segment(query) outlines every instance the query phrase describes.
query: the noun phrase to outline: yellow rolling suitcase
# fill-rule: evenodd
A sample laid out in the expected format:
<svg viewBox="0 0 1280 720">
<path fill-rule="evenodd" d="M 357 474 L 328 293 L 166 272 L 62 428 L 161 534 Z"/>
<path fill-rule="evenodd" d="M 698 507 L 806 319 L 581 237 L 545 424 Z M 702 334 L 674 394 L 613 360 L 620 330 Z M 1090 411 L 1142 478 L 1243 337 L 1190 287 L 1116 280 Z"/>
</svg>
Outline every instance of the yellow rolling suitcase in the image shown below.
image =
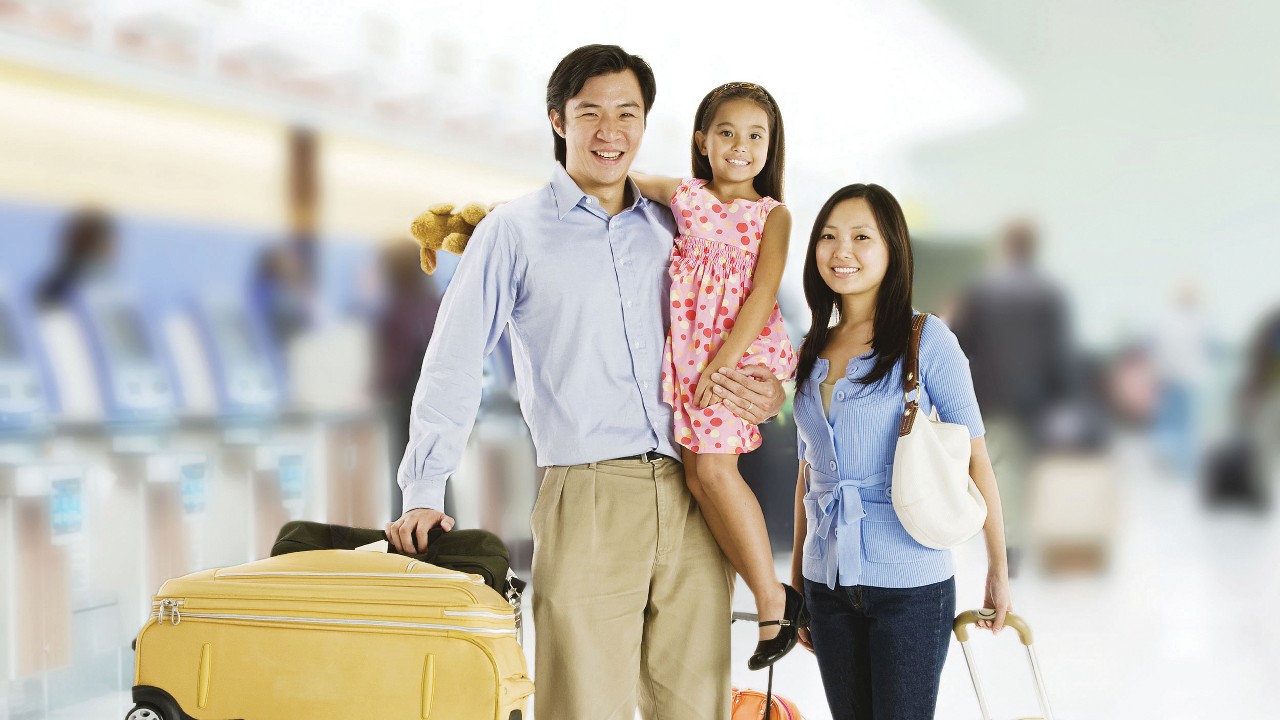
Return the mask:
<svg viewBox="0 0 1280 720">
<path fill-rule="evenodd" d="M 989 620 L 995 617 L 997 611 L 987 608 L 964 611 L 954 620 L 953 629 L 964 655 L 978 701 L 983 720 L 994 720 L 987 703 L 968 642 L 969 638 L 969 626 L 974 625 L 981 620 Z M 1030 627 L 1022 617 L 1010 612 L 1005 615 L 1005 626 L 1016 631 L 1022 644 L 1026 649 L 1042 715 L 1038 718 L 1024 718 L 1021 720 L 1054 720 L 1038 661 L 1033 644 L 1033 636 Z"/>
<path fill-rule="evenodd" d="M 510 603 L 476 576 L 449 570 L 398 555 L 344 550 L 319 550 L 285 555 L 229 568 L 199 572 L 164 583 L 154 601 L 154 614 L 137 637 L 133 708 L 126 720 L 355 720 L 365 718 L 436 720 L 522 720 L 533 686 L 517 636 L 516 613 Z"/>
</svg>

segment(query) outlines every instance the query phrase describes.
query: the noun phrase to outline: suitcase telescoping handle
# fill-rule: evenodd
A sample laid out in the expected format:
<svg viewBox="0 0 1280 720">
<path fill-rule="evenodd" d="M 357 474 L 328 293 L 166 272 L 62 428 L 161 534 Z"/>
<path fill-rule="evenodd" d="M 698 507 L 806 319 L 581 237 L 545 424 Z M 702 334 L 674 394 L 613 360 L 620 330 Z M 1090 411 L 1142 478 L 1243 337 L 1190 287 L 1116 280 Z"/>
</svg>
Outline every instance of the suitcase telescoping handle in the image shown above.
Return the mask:
<svg viewBox="0 0 1280 720">
<path fill-rule="evenodd" d="M 962 612 L 954 621 L 953 629 L 964 655 L 982 714 L 983 720 L 994 720 L 986 701 L 968 643 L 969 637 L 969 627 L 982 620 L 989 620 L 995 618 L 995 611 L 987 608 Z M 1015 630 L 1027 652 L 1036 685 L 1038 699 L 1044 720 L 1054 720 L 1048 699 L 1042 675 L 1033 644 L 1033 636 L 1030 627 L 1023 618 L 1010 612 L 1005 615 L 1005 625 Z"/>
</svg>

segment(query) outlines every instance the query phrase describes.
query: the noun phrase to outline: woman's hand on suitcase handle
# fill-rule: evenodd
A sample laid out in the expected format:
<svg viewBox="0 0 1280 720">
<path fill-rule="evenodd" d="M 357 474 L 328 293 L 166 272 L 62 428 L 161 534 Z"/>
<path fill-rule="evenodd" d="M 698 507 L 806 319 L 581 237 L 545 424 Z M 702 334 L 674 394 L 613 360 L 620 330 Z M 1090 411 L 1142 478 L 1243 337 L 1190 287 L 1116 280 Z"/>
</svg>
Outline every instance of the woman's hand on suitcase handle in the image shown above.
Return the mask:
<svg viewBox="0 0 1280 720">
<path fill-rule="evenodd" d="M 987 620 L 979 620 L 975 625 L 980 628 L 992 630 L 993 634 L 998 634 L 1004 627 L 1006 614 L 1012 610 L 1008 576 L 1006 572 L 990 571 L 987 576 L 983 608 L 994 610 L 994 618 Z"/>
<path fill-rule="evenodd" d="M 390 543 L 400 552 L 415 554 L 425 552 L 427 545 L 427 537 L 430 530 L 438 525 L 448 532 L 454 527 L 454 519 L 438 510 L 427 508 L 416 508 L 407 511 L 397 520 L 386 525 L 385 532 Z"/>
</svg>

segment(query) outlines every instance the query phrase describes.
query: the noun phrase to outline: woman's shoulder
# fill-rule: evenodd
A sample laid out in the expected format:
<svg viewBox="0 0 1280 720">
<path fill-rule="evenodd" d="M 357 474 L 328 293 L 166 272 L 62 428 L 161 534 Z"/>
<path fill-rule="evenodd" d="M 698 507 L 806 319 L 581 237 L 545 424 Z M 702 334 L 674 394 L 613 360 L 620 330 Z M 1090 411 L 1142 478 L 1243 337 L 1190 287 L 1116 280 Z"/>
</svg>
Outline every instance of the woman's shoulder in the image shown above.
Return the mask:
<svg viewBox="0 0 1280 720">
<path fill-rule="evenodd" d="M 957 337 L 944 321 L 936 315 L 927 314 L 921 336 L 920 346 L 921 364 L 930 364 L 934 362 L 948 362 L 965 359 Z"/>
<path fill-rule="evenodd" d="M 924 335 L 935 335 L 939 333 L 951 333 L 950 329 L 945 322 L 938 315 L 931 313 L 922 313 L 919 311 L 913 311 L 913 319 L 918 316 L 925 315 Z"/>
</svg>

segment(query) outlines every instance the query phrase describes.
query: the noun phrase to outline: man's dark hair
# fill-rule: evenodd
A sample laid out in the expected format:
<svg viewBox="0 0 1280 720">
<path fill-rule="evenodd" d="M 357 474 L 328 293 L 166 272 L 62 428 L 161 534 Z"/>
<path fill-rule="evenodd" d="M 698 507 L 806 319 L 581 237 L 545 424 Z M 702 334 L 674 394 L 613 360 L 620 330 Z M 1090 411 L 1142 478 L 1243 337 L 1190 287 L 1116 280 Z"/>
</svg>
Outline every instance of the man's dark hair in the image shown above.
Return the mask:
<svg viewBox="0 0 1280 720">
<path fill-rule="evenodd" d="M 562 59 L 548 81 L 546 98 L 548 116 L 553 109 L 565 123 L 565 107 L 569 99 L 578 94 L 588 80 L 593 77 L 631 70 L 637 79 L 643 96 L 643 111 L 646 119 L 655 99 L 656 85 L 652 69 L 642 57 L 629 54 L 618 46 L 593 44 L 581 47 L 571 52 Z M 553 129 L 554 151 L 556 160 L 563 166 L 566 162 L 566 142 Z"/>
</svg>

